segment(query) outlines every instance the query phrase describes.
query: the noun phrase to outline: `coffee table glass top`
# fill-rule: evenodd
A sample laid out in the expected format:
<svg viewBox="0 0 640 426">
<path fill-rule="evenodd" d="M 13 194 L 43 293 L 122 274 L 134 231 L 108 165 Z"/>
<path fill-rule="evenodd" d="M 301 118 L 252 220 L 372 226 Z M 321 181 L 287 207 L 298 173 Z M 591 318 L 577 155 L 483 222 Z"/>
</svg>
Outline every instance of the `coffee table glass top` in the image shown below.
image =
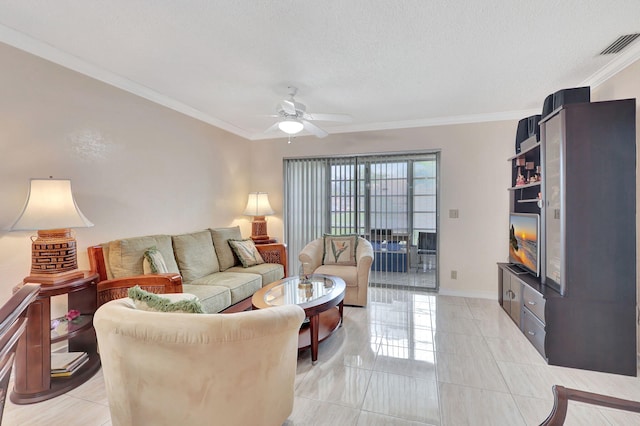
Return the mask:
<svg viewBox="0 0 640 426">
<path fill-rule="evenodd" d="M 324 275 L 310 275 L 307 282 L 301 282 L 298 276 L 287 278 L 281 283 L 268 290 L 264 296 L 264 301 L 267 305 L 276 306 L 290 304 L 297 304 L 304 308 L 307 305 L 318 305 L 323 303 L 332 299 L 345 290 L 344 280 L 333 277 Z"/>
</svg>

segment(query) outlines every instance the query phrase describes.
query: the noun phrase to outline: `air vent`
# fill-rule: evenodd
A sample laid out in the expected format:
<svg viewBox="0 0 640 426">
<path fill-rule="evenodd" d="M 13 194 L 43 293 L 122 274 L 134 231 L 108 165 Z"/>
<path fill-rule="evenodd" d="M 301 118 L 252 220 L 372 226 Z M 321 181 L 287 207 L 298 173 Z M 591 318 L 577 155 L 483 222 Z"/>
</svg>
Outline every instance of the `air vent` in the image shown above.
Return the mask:
<svg viewBox="0 0 640 426">
<path fill-rule="evenodd" d="M 640 36 L 640 33 L 636 33 L 634 34 L 630 34 L 621 36 L 611 44 L 602 51 L 601 50 L 600 55 L 615 54 L 621 51 L 629 45 Z"/>
</svg>

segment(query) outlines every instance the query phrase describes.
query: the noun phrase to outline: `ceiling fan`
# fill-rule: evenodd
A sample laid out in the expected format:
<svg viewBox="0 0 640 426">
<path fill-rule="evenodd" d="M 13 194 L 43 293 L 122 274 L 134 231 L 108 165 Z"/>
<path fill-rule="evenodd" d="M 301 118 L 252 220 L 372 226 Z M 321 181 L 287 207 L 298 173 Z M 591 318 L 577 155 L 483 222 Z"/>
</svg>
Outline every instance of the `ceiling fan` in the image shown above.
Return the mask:
<svg viewBox="0 0 640 426">
<path fill-rule="evenodd" d="M 307 113 L 305 105 L 293 99 L 297 93 L 297 88 L 289 86 L 289 98 L 283 100 L 277 105 L 276 110 L 277 114 L 270 116 L 279 118 L 279 121 L 266 130 L 267 133 L 278 129 L 291 136 L 305 130 L 319 138 L 326 137 L 329 133 L 311 122 L 314 121 L 326 121 L 349 122 L 353 119 L 350 115 L 342 114 L 314 113 Z"/>
</svg>

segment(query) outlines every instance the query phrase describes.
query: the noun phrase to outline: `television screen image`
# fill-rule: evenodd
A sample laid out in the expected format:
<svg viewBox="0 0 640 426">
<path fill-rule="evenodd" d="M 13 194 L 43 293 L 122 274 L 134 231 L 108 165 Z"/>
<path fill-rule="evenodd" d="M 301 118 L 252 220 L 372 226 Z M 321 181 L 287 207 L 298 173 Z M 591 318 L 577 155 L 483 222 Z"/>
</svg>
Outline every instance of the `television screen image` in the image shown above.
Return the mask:
<svg viewBox="0 0 640 426">
<path fill-rule="evenodd" d="M 509 261 L 525 268 L 537 276 L 539 273 L 539 238 L 538 234 L 539 228 L 539 216 L 534 214 L 524 214 L 510 213 L 509 236 Z"/>
</svg>

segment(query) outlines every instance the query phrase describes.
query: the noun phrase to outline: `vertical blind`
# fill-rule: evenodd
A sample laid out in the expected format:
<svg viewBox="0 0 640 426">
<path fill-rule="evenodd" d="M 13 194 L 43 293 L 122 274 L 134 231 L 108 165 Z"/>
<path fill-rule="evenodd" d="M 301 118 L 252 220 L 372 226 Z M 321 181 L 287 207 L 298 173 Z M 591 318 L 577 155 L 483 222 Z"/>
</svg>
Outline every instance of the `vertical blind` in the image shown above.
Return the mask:
<svg viewBox="0 0 640 426">
<path fill-rule="evenodd" d="M 327 171 L 328 159 L 319 158 L 315 159 L 293 159 L 285 160 L 284 169 L 284 238 L 288 245 L 288 262 L 290 275 L 295 275 L 298 271 L 299 264 L 297 255 L 307 243 L 320 236 L 328 230 L 328 218 L 326 214 L 328 210 Z"/>
<path fill-rule="evenodd" d="M 341 234 L 357 233 L 368 238 L 372 232 L 391 231 L 390 241 L 401 238 L 409 257 L 409 247 L 417 244 L 419 231 L 437 231 L 437 182 L 439 153 L 428 153 L 284 159 L 284 236 L 288 246 L 290 275 L 298 272 L 298 254 L 308 242 L 326 233 Z"/>
</svg>

